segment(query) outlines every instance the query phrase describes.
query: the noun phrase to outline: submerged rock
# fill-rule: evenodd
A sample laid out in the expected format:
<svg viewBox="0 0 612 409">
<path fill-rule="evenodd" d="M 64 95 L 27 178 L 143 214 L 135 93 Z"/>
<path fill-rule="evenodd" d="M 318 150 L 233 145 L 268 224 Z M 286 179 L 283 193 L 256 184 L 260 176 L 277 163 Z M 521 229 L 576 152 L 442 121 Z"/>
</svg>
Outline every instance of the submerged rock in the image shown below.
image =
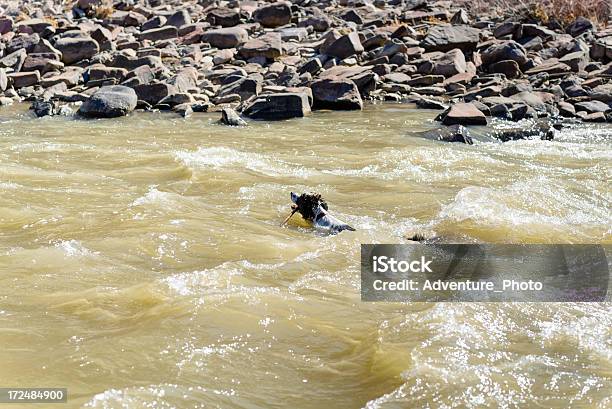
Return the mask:
<svg viewBox="0 0 612 409">
<path fill-rule="evenodd" d="M 81 116 L 96 118 L 107 118 L 124 116 L 135 109 L 138 99 L 135 91 L 131 88 L 119 85 L 117 86 L 106 86 L 101 88 L 92 95 L 88 100 L 83 103 L 78 112 Z"/>
<path fill-rule="evenodd" d="M 32 104 L 31 109 L 33 110 L 37 117 L 52 116 L 56 114 L 56 106 L 52 101 L 37 100 Z"/>
<path fill-rule="evenodd" d="M 533 122 L 526 122 L 518 126 L 514 127 L 495 130 L 491 135 L 495 138 L 503 142 L 515 140 L 529 139 L 538 138 L 542 140 L 552 140 L 554 137 L 554 129 L 548 121 L 537 121 Z"/>
<path fill-rule="evenodd" d="M 454 125 L 427 131 L 418 133 L 415 134 L 426 139 L 438 141 L 449 142 L 455 142 L 473 145 L 473 141 L 467 128 L 461 125 Z"/>
</svg>

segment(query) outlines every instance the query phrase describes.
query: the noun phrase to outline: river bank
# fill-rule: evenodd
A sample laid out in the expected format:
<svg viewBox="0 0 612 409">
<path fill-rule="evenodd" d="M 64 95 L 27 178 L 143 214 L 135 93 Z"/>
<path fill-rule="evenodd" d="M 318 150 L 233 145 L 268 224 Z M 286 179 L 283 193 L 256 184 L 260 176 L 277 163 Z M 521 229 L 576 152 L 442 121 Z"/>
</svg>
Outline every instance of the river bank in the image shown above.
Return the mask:
<svg viewBox="0 0 612 409">
<path fill-rule="evenodd" d="M 568 22 L 539 17 L 532 9 L 521 15 L 512 10 L 508 18 L 497 8 L 476 16 L 451 2 L 416 1 L 313 3 L 226 2 L 222 4 L 167 1 L 114 2 L 107 0 L 80 0 L 71 3 L 38 5 L 29 2 L 3 1 L 4 16 L 0 21 L 0 85 L 2 105 L 22 100 L 37 102 L 32 107 L 39 116 L 77 112 L 86 117 L 113 117 L 125 115 L 137 108 L 172 110 L 184 116 L 197 112 L 234 108 L 249 118 L 270 120 L 304 116 L 317 109 L 362 110 L 364 100 L 410 101 L 421 107 L 443 111 L 438 119 L 444 124 L 484 125 L 494 117 L 516 120 L 540 117 L 569 117 L 591 122 L 611 121 L 612 31 L 599 22 L 580 17 Z"/>
</svg>

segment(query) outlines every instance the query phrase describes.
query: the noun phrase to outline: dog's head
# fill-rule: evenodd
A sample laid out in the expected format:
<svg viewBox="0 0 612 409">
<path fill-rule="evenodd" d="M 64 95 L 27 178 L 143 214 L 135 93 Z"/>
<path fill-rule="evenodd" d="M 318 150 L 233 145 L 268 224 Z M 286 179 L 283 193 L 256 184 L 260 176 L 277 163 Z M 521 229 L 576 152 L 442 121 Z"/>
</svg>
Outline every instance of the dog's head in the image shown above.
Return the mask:
<svg viewBox="0 0 612 409">
<path fill-rule="evenodd" d="M 304 219 L 312 221 L 320 214 L 326 212 L 328 208 L 327 204 L 321 196 L 320 194 L 308 194 L 304 193 L 298 196 L 299 195 L 291 191 L 291 200 L 297 207 L 297 211 L 301 214 Z"/>
</svg>

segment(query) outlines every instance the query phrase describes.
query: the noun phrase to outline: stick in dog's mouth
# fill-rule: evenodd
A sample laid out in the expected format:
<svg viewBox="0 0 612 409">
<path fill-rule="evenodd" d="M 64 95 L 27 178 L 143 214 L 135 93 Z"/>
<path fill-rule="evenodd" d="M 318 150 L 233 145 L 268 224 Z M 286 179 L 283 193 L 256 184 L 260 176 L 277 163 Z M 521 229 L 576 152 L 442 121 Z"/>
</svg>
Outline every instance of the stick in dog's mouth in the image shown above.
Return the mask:
<svg viewBox="0 0 612 409">
<path fill-rule="evenodd" d="M 335 233 L 345 230 L 355 231 L 354 228 L 336 218 L 328 213 L 328 206 L 325 200 L 318 194 L 314 193 L 298 195 L 291 191 L 291 199 L 293 203 L 291 214 L 282 222 L 281 227 L 292 217 L 294 213 L 299 212 L 305 220 L 312 222 L 315 227 L 325 229 Z"/>
</svg>

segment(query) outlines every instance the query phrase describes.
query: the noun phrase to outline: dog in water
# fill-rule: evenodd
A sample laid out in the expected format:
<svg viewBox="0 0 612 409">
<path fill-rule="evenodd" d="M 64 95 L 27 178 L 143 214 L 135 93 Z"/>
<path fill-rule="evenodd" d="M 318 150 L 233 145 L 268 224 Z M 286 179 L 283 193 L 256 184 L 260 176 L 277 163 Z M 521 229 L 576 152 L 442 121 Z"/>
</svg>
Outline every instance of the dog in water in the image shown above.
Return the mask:
<svg viewBox="0 0 612 409">
<path fill-rule="evenodd" d="M 324 199 L 318 194 L 309 194 L 303 193 L 301 196 L 291 191 L 291 200 L 294 204 L 292 206 L 292 214 L 282 223 L 285 224 L 294 213 L 299 212 L 304 219 L 312 222 L 315 228 L 327 230 L 334 234 L 344 230 L 355 231 L 355 229 L 346 223 L 341 221 L 328 213 L 328 206 Z"/>
</svg>

